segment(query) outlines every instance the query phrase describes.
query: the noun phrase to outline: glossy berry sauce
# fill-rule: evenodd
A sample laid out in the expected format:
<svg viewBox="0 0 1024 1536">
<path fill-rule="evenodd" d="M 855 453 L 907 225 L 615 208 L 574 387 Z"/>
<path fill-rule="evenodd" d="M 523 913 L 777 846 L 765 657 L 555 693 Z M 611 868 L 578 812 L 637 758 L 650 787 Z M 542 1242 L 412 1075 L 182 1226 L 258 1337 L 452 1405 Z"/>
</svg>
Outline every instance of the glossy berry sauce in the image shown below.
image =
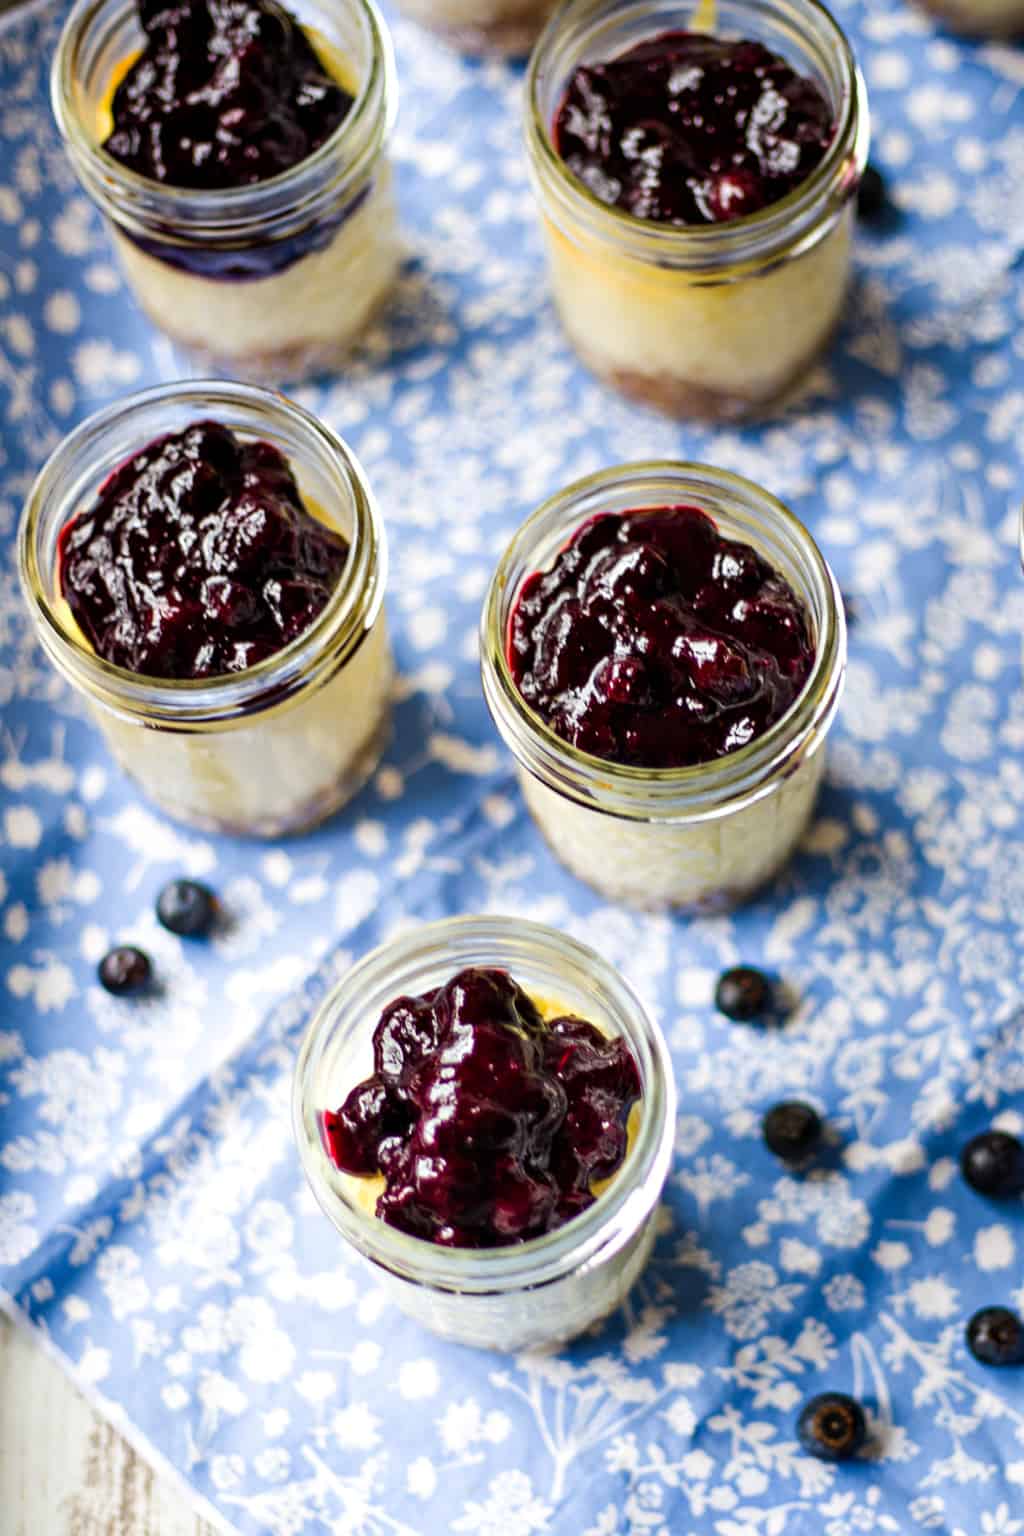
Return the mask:
<svg viewBox="0 0 1024 1536">
<path fill-rule="evenodd" d="M 115 470 L 101 488 L 95 503 L 63 528 L 58 549 L 60 589 L 86 639 L 102 659 L 140 675 L 181 680 L 205 678 L 243 670 L 276 652 L 305 631 L 324 608 L 347 560 L 348 542 L 307 513 L 287 459 L 270 443 L 243 441 L 214 421 L 201 421 L 152 442 Z"/>
<path fill-rule="evenodd" d="M 558 735 L 582 751 L 616 763 L 651 768 L 675 768 L 710 762 L 753 741 L 785 713 L 800 693 L 813 667 L 814 648 L 805 607 L 786 581 L 749 546 L 723 538 L 709 516 L 696 507 L 679 505 L 621 514 L 599 514 L 582 525 L 548 571 L 535 573 L 524 582 L 510 619 L 508 659 L 512 675 L 524 699 Z"/>
<path fill-rule="evenodd" d="M 307 37 L 288 12 L 270 0 L 139 0 L 138 14 L 146 35 L 146 46 L 115 91 L 111 107 L 114 127 L 102 148 L 139 175 L 177 188 L 231 189 L 263 181 L 292 168 L 325 142 L 347 115 L 354 99 L 325 71 Z"/>
<path fill-rule="evenodd" d="M 592 1184 L 612 1176 L 626 1156 L 628 1112 L 641 1093 L 638 1069 L 628 1046 L 577 1017 L 562 1017 L 545 1022 L 533 1002 L 504 970 L 469 968 L 432 993 L 397 999 L 385 1009 L 374 1032 L 374 1075 L 353 1089 L 339 1110 L 323 1114 L 323 1140 L 335 1165 L 353 1175 L 383 1175 L 386 1184 L 376 1203 L 376 1216 L 398 1229 L 443 1246 L 489 1248 L 533 1238 L 557 1228 L 593 1203 Z"/>
<path fill-rule="evenodd" d="M 257 184 L 293 168 L 321 146 L 346 118 L 354 100 L 326 71 L 305 34 L 288 12 L 270 0 L 138 0 L 139 17 L 147 37 L 146 46 L 115 91 L 110 107 L 114 126 L 102 148 L 135 173 L 173 187 L 208 191 Z M 279 273 L 309 253 L 324 248 L 366 194 L 365 186 L 349 205 L 287 236 L 247 243 L 198 241 L 187 243 L 151 238 L 122 227 L 121 233 L 154 258 L 199 278 L 233 282 L 257 280 Z"/>
<path fill-rule="evenodd" d="M 673 225 L 716 224 L 751 214 L 781 199 L 804 181 L 823 158 L 835 133 L 831 107 L 818 87 L 758 42 L 726 40 L 700 33 L 672 31 L 651 38 L 607 61 L 579 66 L 572 75 L 553 127 L 554 146 L 571 171 L 601 200 L 642 219 Z"/>
</svg>

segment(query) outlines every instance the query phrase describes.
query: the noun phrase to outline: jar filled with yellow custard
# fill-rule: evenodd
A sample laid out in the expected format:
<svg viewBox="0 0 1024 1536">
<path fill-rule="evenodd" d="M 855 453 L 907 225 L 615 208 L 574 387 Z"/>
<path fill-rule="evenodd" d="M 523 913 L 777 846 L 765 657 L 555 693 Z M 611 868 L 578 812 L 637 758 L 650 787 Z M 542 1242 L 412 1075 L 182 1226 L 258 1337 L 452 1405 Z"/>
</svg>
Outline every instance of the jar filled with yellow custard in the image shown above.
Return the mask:
<svg viewBox="0 0 1024 1536">
<path fill-rule="evenodd" d="M 84 705 L 114 759 L 161 811 L 204 831 L 267 839 L 302 833 L 339 810 L 373 773 L 389 736 L 393 665 L 383 606 L 387 561 L 384 527 L 363 471 L 347 446 L 318 420 L 282 395 L 241 383 L 198 381 L 158 386 L 116 402 L 87 419 L 59 444 L 29 491 L 19 530 L 19 574 L 35 635 L 61 678 Z"/>
<path fill-rule="evenodd" d="M 612 388 L 674 416 L 729 420 L 768 415 L 793 398 L 827 345 L 840 320 L 850 275 L 855 193 L 866 162 L 869 132 L 866 92 L 848 41 L 831 14 L 815 0 L 571 0 L 553 15 L 533 52 L 528 73 L 526 139 L 532 180 L 542 220 L 554 300 L 569 340 L 583 361 Z"/>
<path fill-rule="evenodd" d="M 105 218 L 134 297 L 157 326 L 209 369 L 267 382 L 299 378 L 337 366 L 380 307 L 398 275 L 400 247 L 388 149 L 397 103 L 394 61 L 387 28 L 371 0 L 303 0 L 295 15 L 272 0 L 251 0 L 231 9 L 196 0 L 162 8 L 141 0 L 78 0 L 65 23 L 51 75 L 54 115 L 77 177 Z"/>
<path fill-rule="evenodd" d="M 310 1023 L 297 1060 L 293 1088 L 293 1123 L 304 1172 L 318 1202 L 348 1248 L 364 1256 L 387 1298 L 428 1330 L 460 1344 L 506 1352 L 549 1348 L 590 1328 L 623 1304 L 651 1255 L 671 1155 L 676 1095 L 665 1037 L 620 973 L 600 954 L 555 930 L 505 914 L 468 916 L 411 927 L 361 959 L 323 1001 Z"/>
</svg>

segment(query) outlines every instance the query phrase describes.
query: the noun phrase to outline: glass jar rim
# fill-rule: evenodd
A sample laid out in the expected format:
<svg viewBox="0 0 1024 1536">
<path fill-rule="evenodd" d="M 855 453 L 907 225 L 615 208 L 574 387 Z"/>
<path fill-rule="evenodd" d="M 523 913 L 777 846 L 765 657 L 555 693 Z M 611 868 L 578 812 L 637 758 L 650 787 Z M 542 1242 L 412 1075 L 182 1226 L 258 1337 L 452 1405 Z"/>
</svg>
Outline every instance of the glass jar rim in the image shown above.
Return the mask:
<svg viewBox="0 0 1024 1536">
<path fill-rule="evenodd" d="M 854 194 L 867 161 L 870 133 L 867 89 L 845 32 L 821 0 L 731 0 L 763 16 L 778 13 L 794 31 L 812 26 L 820 31 L 827 56 L 839 69 L 837 128 L 825 156 L 805 180 L 781 199 L 756 212 L 720 224 L 676 226 L 643 219 L 603 201 L 570 171 L 555 147 L 551 129 L 540 100 L 555 51 L 574 22 L 581 29 L 577 42 L 584 42 L 604 12 L 618 24 L 635 13 L 656 9 L 679 10 L 679 0 L 571 0 L 552 13 L 531 55 L 526 74 L 524 128 L 529 162 L 535 177 L 573 219 L 598 238 L 613 241 L 638 258 L 664 266 L 707 273 L 709 282 L 724 262 L 761 266 L 784 255 L 795 256 L 817 243 Z"/>
<path fill-rule="evenodd" d="M 308 209 L 328 195 L 337 196 L 338 150 L 351 145 L 354 154 L 340 177 L 347 186 L 361 184 L 389 139 L 397 113 L 397 74 L 390 32 L 375 0 L 342 0 L 358 14 L 369 36 L 371 65 L 344 119 L 318 149 L 281 173 L 246 186 L 212 189 L 176 187 L 147 178 L 108 155 L 82 122 L 76 107 L 75 83 L 79 44 L 110 0 L 76 0 L 62 27 L 50 72 L 51 106 L 60 133 L 89 190 L 112 200 L 120 222 L 143 224 L 146 214 L 210 239 L 239 237 L 240 232 L 257 232 L 283 210 Z M 134 0 L 117 0 L 120 13 L 132 10 Z"/>
<path fill-rule="evenodd" d="M 441 1290 L 481 1294 L 545 1285 L 615 1252 L 628 1241 L 657 1204 L 671 1160 L 675 1117 L 675 1086 L 667 1043 L 631 986 L 611 964 L 590 947 L 546 925 L 502 915 L 469 915 L 421 924 L 378 946 L 354 965 L 321 1002 L 306 1031 L 296 1063 L 292 1098 L 293 1126 L 303 1168 L 318 1203 L 341 1234 L 368 1259 L 403 1278 Z M 519 973 L 529 969 L 531 953 L 572 971 L 578 989 L 600 1000 L 638 1059 L 643 1083 L 643 1113 L 621 1168 L 591 1206 L 555 1231 L 522 1243 L 489 1249 L 442 1248 L 393 1228 L 345 1197 L 343 1179 L 323 1148 L 319 1117 L 326 1106 L 315 1103 L 316 1073 L 325 1048 L 337 1027 L 351 1031 L 373 1025 L 368 1016 L 402 993 L 442 983 L 467 964 L 492 964 Z M 437 972 L 434 983 L 416 979 Z"/>
<path fill-rule="evenodd" d="M 276 391 L 234 381 L 190 380 L 151 387 L 115 401 L 89 416 L 64 438 L 39 472 L 27 496 L 18 531 L 18 563 L 22 589 L 42 645 L 58 669 L 109 708 L 156 725 L 185 729 L 250 721 L 254 711 L 279 706 L 299 693 L 326 682 L 351 656 L 373 624 L 382 606 L 387 574 L 387 548 L 383 525 L 360 463 L 342 439 L 315 416 Z M 243 432 L 258 435 L 260 412 L 269 421 L 282 418 L 352 497 L 353 519 L 346 562 L 334 591 L 311 625 L 281 649 L 244 670 L 204 679 L 169 679 L 138 674 L 108 662 L 62 625 L 49 596 L 50 575 L 41 558 L 47 513 L 59 529 L 65 527 L 86 494 L 96 492 L 99 469 L 76 473 L 74 467 L 91 448 L 97 458 L 109 428 L 163 407 L 193 404 L 199 419 L 217 415 L 218 406 L 230 419 L 233 408 L 249 417 Z"/>
<path fill-rule="evenodd" d="M 845 678 L 846 630 L 842 599 L 836 579 L 809 530 L 780 500 L 749 479 L 703 463 L 664 460 L 623 463 L 578 479 L 545 501 L 517 530 L 498 563 L 483 603 L 480 633 L 482 683 L 486 701 L 500 732 L 523 768 L 549 786 L 587 806 L 637 820 L 698 821 L 729 814 L 769 793 L 779 777 L 821 744 L 835 714 Z M 553 547 L 561 549 L 577 527 L 598 511 L 601 496 L 627 489 L 636 495 L 635 507 L 663 505 L 666 497 L 691 500 L 716 520 L 723 514 L 717 498 L 748 514 L 758 528 L 769 528 L 804 556 L 818 613 L 815 658 L 806 684 L 792 705 L 769 729 L 743 747 L 710 762 L 679 768 L 645 768 L 620 764 L 586 753 L 560 737 L 523 697 L 512 676 L 507 653 L 507 630 L 513 604 L 525 578 L 538 568 L 537 539 L 555 518 L 581 508 L 561 529 Z"/>
</svg>

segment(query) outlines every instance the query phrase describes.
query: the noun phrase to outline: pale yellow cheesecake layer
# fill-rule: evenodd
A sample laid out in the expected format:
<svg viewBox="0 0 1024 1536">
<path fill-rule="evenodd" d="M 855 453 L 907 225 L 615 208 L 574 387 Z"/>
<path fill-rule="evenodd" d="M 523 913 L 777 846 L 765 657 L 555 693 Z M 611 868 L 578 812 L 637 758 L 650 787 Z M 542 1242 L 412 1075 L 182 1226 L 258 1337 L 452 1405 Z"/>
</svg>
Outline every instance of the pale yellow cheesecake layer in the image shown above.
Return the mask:
<svg viewBox="0 0 1024 1536">
<path fill-rule="evenodd" d="M 524 798 L 538 827 L 559 859 L 575 874 L 611 900 L 647 910 L 672 906 L 694 910 L 722 910 L 741 902 L 777 873 L 791 856 L 811 816 L 825 765 L 825 751 L 820 748 L 758 801 L 712 819 L 688 823 L 633 820 L 600 812 L 563 796 L 520 768 L 519 777 Z"/>
<path fill-rule="evenodd" d="M 582 233 L 569 235 L 546 217 L 544 223 L 555 302 L 570 341 L 592 369 L 622 391 L 674 414 L 726 419 L 759 413 L 785 402 L 821 353 L 839 322 L 850 275 L 852 214 L 849 210 L 811 251 L 761 269 L 738 265 L 716 279 L 636 259 Z M 714 34 L 718 21 L 717 0 L 698 0 L 686 25 L 694 32 Z"/>
<path fill-rule="evenodd" d="M 155 803 L 171 817 L 208 831 L 272 839 L 306 831 L 335 812 L 355 794 L 376 766 L 387 741 L 394 669 L 383 611 L 357 650 L 329 682 L 279 707 L 263 711 L 238 728 L 214 726 L 199 733 L 146 729 L 93 704 L 93 714 L 115 759 Z"/>
<path fill-rule="evenodd" d="M 810 251 L 762 270 L 735 273 L 720 281 L 635 259 L 587 237 L 571 238 L 545 219 L 545 229 L 555 301 L 570 341 L 595 371 L 628 390 L 630 378 L 650 381 L 653 404 L 659 387 L 669 410 L 674 389 L 684 415 L 689 394 L 694 414 L 730 416 L 768 407 L 784 397 L 825 347 L 840 318 L 850 273 L 852 213 L 849 209 Z"/>
</svg>

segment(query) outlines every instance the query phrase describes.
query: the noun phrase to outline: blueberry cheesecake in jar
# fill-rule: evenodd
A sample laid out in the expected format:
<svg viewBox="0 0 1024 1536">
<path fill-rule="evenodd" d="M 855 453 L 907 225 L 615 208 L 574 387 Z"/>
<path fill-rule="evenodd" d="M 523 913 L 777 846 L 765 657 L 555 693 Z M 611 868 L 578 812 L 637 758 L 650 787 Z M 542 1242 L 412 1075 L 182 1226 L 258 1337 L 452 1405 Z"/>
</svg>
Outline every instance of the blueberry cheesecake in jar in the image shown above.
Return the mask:
<svg viewBox="0 0 1024 1536">
<path fill-rule="evenodd" d="M 789 401 L 825 348 L 840 318 L 850 272 L 854 195 L 867 160 L 868 118 L 864 87 L 845 36 L 818 0 L 717 0 L 690 7 L 673 0 L 574 0 L 554 15 L 535 48 L 528 73 L 527 144 L 532 179 L 543 222 L 554 299 L 570 341 L 586 364 L 623 394 L 676 416 L 726 420 L 763 415 Z"/>
<path fill-rule="evenodd" d="M 390 1299 L 435 1332 L 467 1344 L 508 1351 L 548 1346 L 580 1332 L 620 1305 L 648 1259 L 654 1236 L 655 1210 L 670 1162 L 675 1097 L 664 1038 L 620 975 L 593 951 L 546 927 L 505 917 L 468 917 L 417 927 L 367 956 L 340 982 L 311 1023 L 297 1063 L 293 1102 L 296 1135 L 305 1172 L 322 1207 L 348 1242 L 376 1265 Z"/>
<path fill-rule="evenodd" d="M 387 563 L 383 529 L 361 469 L 343 442 L 298 406 L 253 386 L 204 382 L 157 387 L 107 407 L 69 435 L 48 461 L 29 494 L 19 535 L 20 577 L 38 637 L 59 672 L 83 698 L 115 758 L 165 813 L 207 830 L 265 838 L 299 832 L 326 818 L 352 796 L 378 762 L 389 729 L 392 664 L 382 605 Z"/>
<path fill-rule="evenodd" d="M 578 481 L 543 505 L 520 529 L 502 558 L 485 600 L 481 638 L 483 690 L 497 727 L 514 755 L 526 803 L 555 853 L 571 870 L 611 899 L 638 906 L 716 910 L 741 902 L 777 872 L 793 852 L 812 810 L 824 767 L 824 742 L 838 707 L 845 671 L 845 625 L 836 582 L 809 533 L 781 503 L 753 483 L 707 466 L 657 462 L 621 466 Z"/>
<path fill-rule="evenodd" d="M 382 303 L 397 274 L 400 251 L 387 149 L 397 103 L 393 59 L 387 31 L 371 0 L 302 1 L 300 14 L 269 0 L 79 0 L 66 20 L 54 63 L 51 89 L 55 116 L 77 177 L 105 218 L 133 293 L 154 323 L 198 359 L 230 374 L 272 382 L 304 376 L 337 365 Z"/>
</svg>

